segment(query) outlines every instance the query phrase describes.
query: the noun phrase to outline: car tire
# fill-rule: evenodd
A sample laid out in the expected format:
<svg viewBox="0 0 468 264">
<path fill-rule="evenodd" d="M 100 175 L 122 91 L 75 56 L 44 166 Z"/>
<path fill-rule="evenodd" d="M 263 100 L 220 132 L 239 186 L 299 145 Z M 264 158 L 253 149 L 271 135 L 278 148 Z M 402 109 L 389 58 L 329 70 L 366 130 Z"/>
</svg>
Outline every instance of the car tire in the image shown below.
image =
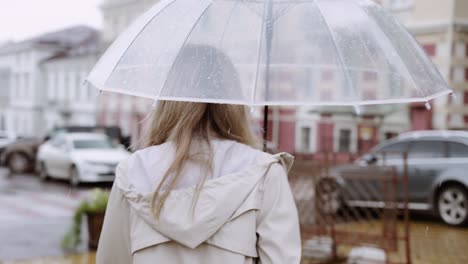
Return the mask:
<svg viewBox="0 0 468 264">
<path fill-rule="evenodd" d="M 468 193 L 466 189 L 462 185 L 456 184 L 452 184 L 443 187 L 439 192 L 436 200 L 437 210 L 438 215 L 443 222 L 449 225 L 454 226 L 463 226 L 468 224 Z"/>
<path fill-rule="evenodd" d="M 8 158 L 7 164 L 9 169 L 11 173 L 26 173 L 29 167 L 29 159 L 27 155 L 23 153 L 17 152 L 11 154 Z"/>
<path fill-rule="evenodd" d="M 48 180 L 49 176 L 48 171 L 47 173 L 47 168 L 44 162 L 41 162 L 39 168 L 39 177 L 41 181 L 45 181 Z"/>
<path fill-rule="evenodd" d="M 79 173 L 76 167 L 74 165 L 70 170 L 69 182 L 72 187 L 78 187 L 80 184 L 80 178 Z"/>
</svg>

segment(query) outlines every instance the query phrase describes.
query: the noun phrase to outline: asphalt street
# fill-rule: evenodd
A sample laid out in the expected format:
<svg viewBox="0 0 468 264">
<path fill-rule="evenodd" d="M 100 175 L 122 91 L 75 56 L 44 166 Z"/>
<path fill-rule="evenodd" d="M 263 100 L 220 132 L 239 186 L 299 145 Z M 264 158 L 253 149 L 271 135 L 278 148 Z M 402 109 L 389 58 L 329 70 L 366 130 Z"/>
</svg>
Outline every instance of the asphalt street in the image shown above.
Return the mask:
<svg viewBox="0 0 468 264">
<path fill-rule="evenodd" d="M 10 260 L 28 259 L 46 256 L 60 256 L 66 254 L 60 247 L 60 241 L 70 226 L 72 217 L 77 206 L 86 197 L 88 190 L 94 186 L 87 186 L 71 189 L 67 182 L 57 181 L 50 181 L 42 182 L 35 174 L 28 174 L 10 175 L 7 169 L 0 167 L 0 262 Z M 76 251 L 81 252 L 87 251 L 85 245 L 81 245 Z M 84 225 L 83 230 L 87 230 Z"/>
</svg>

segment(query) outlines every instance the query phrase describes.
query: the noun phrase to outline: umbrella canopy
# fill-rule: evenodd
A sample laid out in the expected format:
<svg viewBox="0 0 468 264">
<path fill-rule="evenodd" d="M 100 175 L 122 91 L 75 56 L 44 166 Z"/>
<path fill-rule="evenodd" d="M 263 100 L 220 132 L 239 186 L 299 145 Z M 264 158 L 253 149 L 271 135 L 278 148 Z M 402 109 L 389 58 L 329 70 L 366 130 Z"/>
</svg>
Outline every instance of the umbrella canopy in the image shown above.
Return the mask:
<svg viewBox="0 0 468 264">
<path fill-rule="evenodd" d="M 380 6 L 369 0 L 162 0 L 140 17 L 112 44 L 89 75 L 87 81 L 100 90 L 112 91 L 159 100 L 168 100 L 257 105 L 360 105 L 408 102 L 426 102 L 435 97 L 451 92 L 441 75 L 411 34 Z"/>
</svg>

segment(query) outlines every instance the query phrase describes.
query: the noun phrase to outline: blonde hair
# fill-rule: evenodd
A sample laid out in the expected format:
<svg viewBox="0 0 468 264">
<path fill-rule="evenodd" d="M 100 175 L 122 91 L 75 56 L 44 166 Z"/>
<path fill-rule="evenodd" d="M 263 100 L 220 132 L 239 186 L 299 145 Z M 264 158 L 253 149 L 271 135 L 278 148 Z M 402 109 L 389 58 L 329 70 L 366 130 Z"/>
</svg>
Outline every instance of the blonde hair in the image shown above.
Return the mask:
<svg viewBox="0 0 468 264">
<path fill-rule="evenodd" d="M 171 191 L 176 185 L 180 179 L 185 166 L 188 161 L 194 161 L 200 164 L 205 164 L 209 172 L 205 174 L 197 186 L 193 202 L 193 210 L 202 187 L 211 170 L 211 161 L 212 157 L 211 150 L 210 139 L 214 138 L 218 139 L 233 140 L 254 147 L 258 147 L 258 140 L 250 128 L 248 112 L 245 106 L 237 105 L 168 101 L 160 101 L 152 114 L 150 126 L 148 128 L 147 137 L 144 143 L 144 147 L 148 147 L 162 144 L 169 141 L 174 143 L 175 147 L 175 155 L 174 160 L 162 178 L 154 193 L 152 201 L 152 207 L 157 219 L 159 216 L 165 201 Z M 191 152 L 194 142 L 195 142 L 204 144 L 208 147 L 209 153 Z M 197 145 L 199 151 L 204 148 Z"/>
</svg>

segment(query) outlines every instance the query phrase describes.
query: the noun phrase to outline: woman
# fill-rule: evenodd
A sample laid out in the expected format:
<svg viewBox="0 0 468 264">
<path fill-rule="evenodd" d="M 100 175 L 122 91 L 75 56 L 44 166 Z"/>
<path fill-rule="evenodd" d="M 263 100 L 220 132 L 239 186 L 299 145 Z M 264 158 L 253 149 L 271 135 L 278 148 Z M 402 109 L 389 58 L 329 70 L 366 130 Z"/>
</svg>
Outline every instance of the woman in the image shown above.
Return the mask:
<svg viewBox="0 0 468 264">
<path fill-rule="evenodd" d="M 226 264 L 269 263 L 291 264 L 300 263 L 301 246 L 297 210 L 287 180 L 287 171 L 292 163 L 292 157 L 287 154 L 271 155 L 255 149 L 258 144 L 249 126 L 248 112 L 244 106 L 234 105 L 165 101 L 160 101 L 153 113 L 144 148 L 136 152 L 127 160 L 120 163 L 116 170 L 116 178 L 110 197 L 97 253 L 97 264 L 142 263 L 199 264 L 221 263 Z M 213 70 L 206 71 L 211 77 L 207 78 L 199 69 L 196 78 L 213 81 Z M 218 57 L 220 52 L 201 47 Z M 221 67 L 208 59 L 210 67 Z M 230 85 L 223 83 L 224 88 Z"/>
</svg>

